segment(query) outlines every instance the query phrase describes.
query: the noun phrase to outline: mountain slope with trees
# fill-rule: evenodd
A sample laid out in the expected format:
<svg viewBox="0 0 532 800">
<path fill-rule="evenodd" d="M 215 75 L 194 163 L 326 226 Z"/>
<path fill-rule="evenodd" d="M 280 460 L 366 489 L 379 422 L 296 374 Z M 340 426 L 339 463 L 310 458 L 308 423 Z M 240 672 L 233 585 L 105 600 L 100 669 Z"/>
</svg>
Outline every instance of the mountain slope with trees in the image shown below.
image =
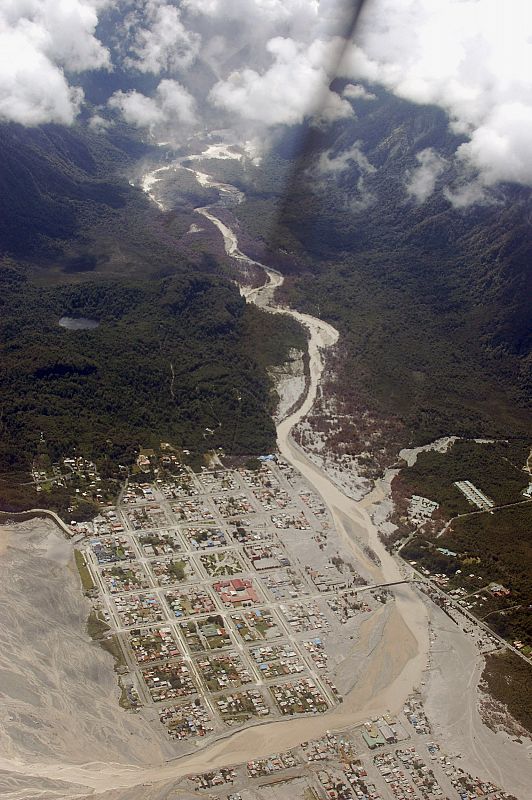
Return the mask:
<svg viewBox="0 0 532 800">
<path fill-rule="evenodd" d="M 81 125 L 72 129 L 50 126 L 29 130 L 14 126 L 0 127 L 0 147 L 3 154 L 0 201 L 0 381 L 3 387 L 0 408 L 0 471 L 3 475 L 0 502 L 4 509 L 20 508 L 35 501 L 30 492 L 18 486 L 44 439 L 53 460 L 74 451 L 108 463 L 107 471 L 132 462 L 140 445 L 153 446 L 164 440 L 199 453 L 222 446 L 230 454 L 259 454 L 275 447 L 274 400 L 267 367 L 284 362 L 291 347 L 304 347 L 304 336 L 298 325 L 248 307 L 228 274 L 224 258 L 189 250 L 182 240 L 194 211 L 190 208 L 162 215 L 128 179 L 149 150 L 127 130 L 97 137 Z M 100 324 L 91 330 L 68 330 L 58 325 L 62 316 L 92 318 Z M 4 475 L 16 473 L 11 484 Z"/>
<path fill-rule="evenodd" d="M 532 238 L 530 234 L 530 190 L 515 186 L 497 187 L 481 202 L 462 209 L 451 203 L 443 190 L 458 193 L 461 181 L 453 154 L 462 140 L 448 131 L 448 119 L 440 109 L 412 105 L 376 89 L 377 99 L 356 104 L 357 119 L 338 122 L 328 130 L 295 130 L 278 143 L 267 162 L 247 179 L 248 200 L 235 211 L 244 229 L 263 237 L 264 245 L 289 273 L 284 289 L 284 299 L 302 309 L 326 319 L 339 328 L 341 353 L 335 365 L 336 377 L 331 389 L 348 412 L 371 410 L 394 440 L 396 449 L 407 444 L 423 444 L 444 434 L 500 437 L 526 434 L 532 423 L 530 412 L 532 321 L 529 299 L 532 293 Z M 419 163 L 415 155 L 428 149 L 437 156 L 441 171 L 432 194 L 421 203 L 407 193 L 407 183 Z M 284 176 L 285 190 L 281 199 L 267 176 L 271 173 Z M 301 148 L 294 168 L 293 158 Z"/>
</svg>

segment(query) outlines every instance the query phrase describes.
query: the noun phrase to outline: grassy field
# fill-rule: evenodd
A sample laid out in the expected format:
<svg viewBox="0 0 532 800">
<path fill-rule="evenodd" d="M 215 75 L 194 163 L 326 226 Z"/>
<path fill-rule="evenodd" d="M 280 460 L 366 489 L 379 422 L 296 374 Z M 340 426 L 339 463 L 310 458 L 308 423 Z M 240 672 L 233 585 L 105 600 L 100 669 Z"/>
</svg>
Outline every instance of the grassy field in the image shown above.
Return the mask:
<svg viewBox="0 0 532 800">
<path fill-rule="evenodd" d="M 74 551 L 75 561 L 81 580 L 83 591 L 87 593 L 94 589 L 95 585 L 90 572 L 87 566 L 83 553 L 76 549 Z"/>
<path fill-rule="evenodd" d="M 121 667 L 126 667 L 127 665 L 122 648 L 118 639 L 115 635 L 108 638 L 100 639 L 99 642 L 101 647 L 112 655 L 115 661 L 115 671 Z"/>
<path fill-rule="evenodd" d="M 109 631 L 109 627 L 105 621 L 99 616 L 95 610 L 92 610 L 89 615 L 87 623 L 87 631 L 90 637 L 96 641 L 98 641 Z"/>
</svg>

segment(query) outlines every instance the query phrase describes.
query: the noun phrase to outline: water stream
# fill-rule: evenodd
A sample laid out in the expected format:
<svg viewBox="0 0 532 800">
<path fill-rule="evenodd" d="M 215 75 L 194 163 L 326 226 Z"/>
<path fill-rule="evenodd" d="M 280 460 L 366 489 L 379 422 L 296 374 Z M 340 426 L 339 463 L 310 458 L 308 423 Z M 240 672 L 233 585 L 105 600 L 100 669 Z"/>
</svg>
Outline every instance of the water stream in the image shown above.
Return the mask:
<svg viewBox="0 0 532 800">
<path fill-rule="evenodd" d="M 240 190 L 229 184 L 220 182 L 203 172 L 187 166 L 187 170 L 195 175 L 200 184 L 219 190 L 221 197 L 221 203 L 195 209 L 198 213 L 215 226 L 221 234 L 226 254 L 237 262 L 257 266 L 265 272 L 266 282 L 258 288 L 241 287 L 241 293 L 247 300 L 271 312 L 289 315 L 305 327 L 309 336 L 308 342 L 310 378 L 305 398 L 298 409 L 277 424 L 277 442 L 279 451 L 316 489 L 328 506 L 340 535 L 375 581 L 394 581 L 402 578 L 398 564 L 385 549 L 371 520 L 368 504 L 361 501 L 357 502 L 346 496 L 321 468 L 312 462 L 291 436 L 292 429 L 309 413 L 315 401 L 325 365 L 324 358 L 325 352 L 338 341 L 339 333 L 332 325 L 318 318 L 275 303 L 275 290 L 283 284 L 284 278 L 280 272 L 251 258 L 241 251 L 235 230 L 218 216 L 217 209 L 239 204 L 244 196 Z M 418 610 L 411 620 L 412 626 L 418 628 L 416 636 L 420 650 L 426 649 L 426 616 L 421 603 L 411 604 L 413 595 L 409 595 L 410 617 L 413 604 Z M 368 545 L 377 554 L 380 564 L 373 563 L 364 550 L 364 545 Z M 189 164 L 206 157 L 206 153 L 178 160 L 179 166 L 184 162 Z M 145 179 L 150 188 L 149 194 L 157 202 L 153 194 L 155 185 L 151 176 L 162 172 L 157 170 Z M 401 592 L 396 600 L 401 606 Z"/>
<path fill-rule="evenodd" d="M 190 771 L 230 763 L 238 751 L 238 760 L 260 757 L 280 749 L 287 749 L 306 739 L 321 735 L 328 729 L 356 724 L 371 715 L 398 711 L 411 690 L 420 684 L 422 672 L 426 665 L 428 642 L 426 610 L 418 595 L 408 586 L 396 587 L 393 605 L 384 607 L 362 626 L 356 649 L 365 655 L 365 670 L 351 691 L 347 693 L 342 704 L 319 718 L 286 720 L 261 724 L 233 734 L 206 748 L 205 753 L 177 761 L 159 774 L 177 775 L 184 769 Z M 217 204 L 195 210 L 217 228 L 223 238 L 226 254 L 238 262 L 257 266 L 265 272 L 266 282 L 258 288 L 241 287 L 241 293 L 247 300 L 273 313 L 290 315 L 307 329 L 310 377 L 304 398 L 299 408 L 277 425 L 277 442 L 279 451 L 315 488 L 328 507 L 339 536 L 376 583 L 399 580 L 403 577 L 397 564 L 381 543 L 366 506 L 347 497 L 318 466 L 313 463 L 291 437 L 292 428 L 312 409 L 323 373 L 325 352 L 338 341 L 338 331 L 328 323 L 318 318 L 275 304 L 275 289 L 282 285 L 284 279 L 281 273 L 251 258 L 241 251 L 235 229 L 217 216 Z M 237 203 L 242 195 L 235 187 L 221 183 L 199 171 L 196 176 L 207 186 L 219 189 L 224 199 L 220 205 L 227 210 L 227 200 L 231 195 Z M 157 202 L 152 174 L 144 178 L 150 195 Z M 378 556 L 378 564 L 368 557 L 363 547 L 368 544 Z"/>
</svg>

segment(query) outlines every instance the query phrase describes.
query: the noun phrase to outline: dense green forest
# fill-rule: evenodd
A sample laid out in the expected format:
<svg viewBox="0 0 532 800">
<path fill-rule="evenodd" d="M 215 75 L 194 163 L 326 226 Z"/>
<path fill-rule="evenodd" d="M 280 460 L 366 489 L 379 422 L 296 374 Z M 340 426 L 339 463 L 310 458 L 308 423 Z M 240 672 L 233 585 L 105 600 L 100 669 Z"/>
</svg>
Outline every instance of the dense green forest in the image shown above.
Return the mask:
<svg viewBox="0 0 532 800">
<path fill-rule="evenodd" d="M 489 693 L 506 706 L 515 719 L 523 725 L 525 729 L 532 733 L 532 695 L 530 691 L 530 667 L 513 653 L 507 652 L 502 654 L 494 654 L 487 657 L 486 665 L 482 674 L 482 681 Z"/>
<path fill-rule="evenodd" d="M 113 473 L 119 463 L 130 463 L 140 445 L 153 446 L 164 440 L 200 453 L 220 446 L 229 454 L 259 454 L 275 447 L 275 429 L 271 416 L 274 400 L 267 367 L 284 361 L 291 346 L 304 347 L 304 333 L 296 323 L 247 306 L 229 276 L 225 259 L 188 246 L 182 239 L 194 214 L 185 191 L 183 206 L 168 214 L 160 214 L 128 179 L 140 167 L 137 160 L 154 154 L 129 131 L 117 129 L 107 136 L 95 136 L 82 126 L 69 130 L 51 125 L 33 130 L 4 125 L 0 130 L 0 145 L 5 156 L 2 172 L 0 247 L 0 380 L 2 387 L 0 414 L 0 507 L 15 510 L 35 503 L 36 497 L 27 482 L 27 472 L 43 441 L 52 460 L 76 451 L 106 464 L 104 475 Z M 62 316 L 91 318 L 99 323 L 97 328 L 70 331 L 58 325 Z M 64 493 L 53 490 L 45 499 L 53 508 L 65 506 Z"/>
<path fill-rule="evenodd" d="M 133 158 L 150 154 L 150 149 L 142 145 L 127 131 L 117 132 L 111 138 L 96 135 L 81 127 L 70 129 L 63 126 L 48 125 L 28 130 L 16 124 L 5 124 L 0 127 L 0 147 L 2 154 L 2 167 L 0 174 L 0 251 L 28 259 L 30 263 L 46 263 L 46 259 L 57 255 L 77 238 L 87 237 L 86 229 L 90 224 L 108 217 L 116 217 L 125 206 L 133 201 L 134 195 L 121 170 L 125 170 Z"/>
<path fill-rule="evenodd" d="M 74 450 L 93 456 L 106 454 L 114 461 L 129 462 L 138 444 L 153 445 L 164 439 L 199 451 L 221 446 L 229 453 L 262 453 L 275 445 L 275 431 L 270 415 L 272 404 L 266 366 L 283 361 L 290 346 L 302 343 L 298 326 L 271 324 L 266 315 L 245 305 L 236 288 L 219 278 L 174 276 L 152 281 L 104 281 L 36 287 L 15 269 L 4 268 L 0 274 L 2 303 L 0 380 L 3 386 L 0 461 L 2 471 L 27 467 L 38 450 L 41 434 L 53 458 Z M 57 324 L 62 315 L 99 320 L 99 327 L 89 330 L 66 330 Z M 266 337 L 256 317 L 265 316 Z"/>
<path fill-rule="evenodd" d="M 529 439 L 493 442 L 455 441 L 445 453 L 427 451 L 419 454 L 414 465 L 402 469 L 399 476 L 394 479 L 394 492 L 409 497 L 415 494 L 424 496 L 436 501 L 446 518 L 471 511 L 472 507 L 454 483 L 463 480 L 468 480 L 477 486 L 498 505 L 518 502 L 524 499 L 522 493 L 530 481 L 530 475 L 524 470 L 532 445 Z"/>
<path fill-rule="evenodd" d="M 94 133 L 81 124 L 72 128 L 50 125 L 28 130 L 11 124 L 0 126 L 0 147 L 2 151 L 2 166 L 0 173 L 0 260 L 17 263 L 34 282 L 47 286 L 52 283 L 79 282 L 97 276 L 150 278 L 189 272 L 223 274 L 222 260 L 208 255 L 204 249 L 190 248 L 181 240 L 194 219 L 193 204 L 186 206 L 182 203 L 175 212 L 163 214 L 148 200 L 140 185 L 140 175 L 162 156 L 158 150 L 139 141 L 138 134 L 119 124 L 104 135 Z"/>
<path fill-rule="evenodd" d="M 530 609 L 532 605 L 532 585 L 530 579 L 532 564 L 532 501 L 526 499 L 522 492 L 530 483 L 530 475 L 524 468 L 530 453 L 530 440 L 517 440 L 506 442 L 483 443 L 463 441 L 456 441 L 446 453 L 422 452 L 413 466 L 403 468 L 392 484 L 398 524 L 398 535 L 407 535 L 412 530 L 406 519 L 406 506 L 414 493 L 429 498 L 441 504 L 434 525 L 425 526 L 401 551 L 401 555 L 434 573 L 445 573 L 451 580 L 448 588 L 463 587 L 472 594 L 495 580 L 511 591 L 506 598 L 496 598 L 484 591 L 475 602 L 475 613 L 482 617 L 502 636 L 512 641 L 520 639 L 528 646 L 532 646 L 532 631 L 530 627 Z M 453 484 L 460 480 L 469 480 L 494 501 L 497 511 L 480 513 Z M 442 553 L 441 548 L 455 554 Z"/>
</svg>

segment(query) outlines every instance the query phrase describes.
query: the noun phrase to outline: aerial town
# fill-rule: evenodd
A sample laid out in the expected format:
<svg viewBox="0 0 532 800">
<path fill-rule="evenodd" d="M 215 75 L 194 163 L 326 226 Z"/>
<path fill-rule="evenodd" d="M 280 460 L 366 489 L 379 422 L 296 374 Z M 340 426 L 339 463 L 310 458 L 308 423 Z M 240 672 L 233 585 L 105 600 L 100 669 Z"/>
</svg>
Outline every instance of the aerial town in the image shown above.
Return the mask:
<svg viewBox="0 0 532 800">
<path fill-rule="evenodd" d="M 115 639 L 123 656 L 121 680 L 135 710 L 154 709 L 170 737 L 180 741 L 195 737 L 214 736 L 254 720 L 323 713 L 337 705 L 349 687 L 348 679 L 340 674 L 336 685 L 334 672 L 343 650 L 338 643 L 344 637 L 355 637 L 360 624 L 389 599 L 385 588 L 369 586 L 369 576 L 361 575 L 335 537 L 328 536 L 332 526 L 324 505 L 289 465 L 277 459 L 264 461 L 259 468 L 215 469 L 194 473 L 174 459 L 164 478 L 144 483 L 142 469 L 136 482 L 130 480 L 116 507 L 104 507 L 92 522 L 71 525 L 89 582 L 88 587 L 99 620 L 108 627 L 108 636 Z M 144 456 L 140 456 L 141 469 L 150 465 Z"/>
<path fill-rule="evenodd" d="M 285 798 L 287 792 L 298 793 L 291 795 L 308 800 L 350 800 L 355 797 L 371 800 L 405 800 L 409 798 L 432 800 L 448 798 L 502 800 L 508 796 L 489 781 L 481 781 L 460 768 L 458 756 L 448 757 L 431 737 L 430 729 L 417 730 L 416 700 L 406 702 L 403 715 L 405 723 L 390 717 L 376 719 L 349 731 L 329 731 L 321 738 L 308 741 L 289 751 L 275 753 L 268 757 L 188 776 L 178 786 L 184 796 L 201 796 L 216 800 L 244 800 L 249 797 Z M 184 795 L 188 788 L 190 795 Z"/>
<path fill-rule="evenodd" d="M 115 506 L 106 505 L 92 522 L 70 524 L 83 585 L 107 640 L 112 641 L 124 707 L 158 725 L 179 756 L 239 728 L 282 719 L 323 715 L 340 705 L 353 684 L 353 668 L 345 669 L 346 643 L 357 640 L 363 622 L 391 604 L 391 587 L 375 584 L 337 537 L 325 505 L 299 474 L 280 458 L 264 459 L 258 468 L 218 466 L 195 473 L 172 456 L 163 477 L 145 480 L 150 465 L 146 459 L 136 479 L 128 482 Z M 323 737 L 262 759 L 186 776 L 178 786 L 186 793 L 224 800 L 244 800 L 254 788 L 285 789 L 309 800 L 362 797 L 370 800 L 508 798 L 502 789 L 463 770 L 458 753 L 448 754 L 437 741 L 423 708 L 422 696 L 417 692 L 408 699 L 401 713 L 372 718 L 349 729 L 330 731 Z M 470 627 L 480 649 L 494 644 L 490 637 Z M 426 583 L 419 588 L 430 596 L 435 586 Z M 413 499 L 425 514 L 422 497 Z"/>
</svg>

